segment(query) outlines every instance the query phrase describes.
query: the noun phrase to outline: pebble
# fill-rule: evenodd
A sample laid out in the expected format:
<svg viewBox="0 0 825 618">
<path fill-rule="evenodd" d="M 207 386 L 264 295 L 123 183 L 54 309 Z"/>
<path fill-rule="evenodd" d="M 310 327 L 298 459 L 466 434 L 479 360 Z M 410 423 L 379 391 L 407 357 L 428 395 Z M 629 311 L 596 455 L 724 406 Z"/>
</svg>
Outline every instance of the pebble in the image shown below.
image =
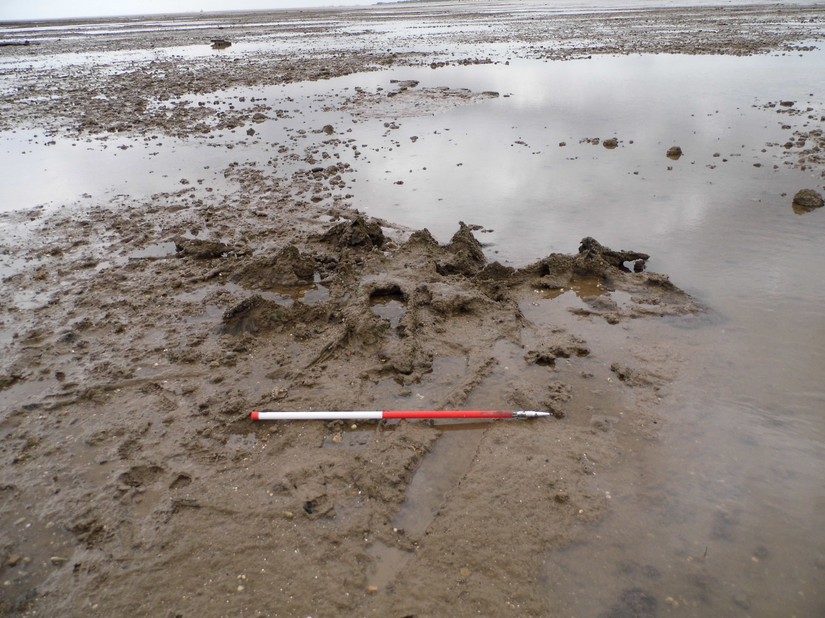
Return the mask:
<svg viewBox="0 0 825 618">
<path fill-rule="evenodd" d="M 667 150 L 666 156 L 673 159 L 677 159 L 683 155 L 683 152 L 680 146 L 673 146 Z"/>
<path fill-rule="evenodd" d="M 379 590 L 378 586 L 374 585 L 371 585 L 367 587 L 367 593 L 370 594 L 376 594 Z"/>
<path fill-rule="evenodd" d="M 810 208 L 810 209 L 822 207 L 825 203 L 822 196 L 816 191 L 809 189 L 803 189 L 796 193 L 793 199 L 793 203 L 804 208 Z"/>
</svg>

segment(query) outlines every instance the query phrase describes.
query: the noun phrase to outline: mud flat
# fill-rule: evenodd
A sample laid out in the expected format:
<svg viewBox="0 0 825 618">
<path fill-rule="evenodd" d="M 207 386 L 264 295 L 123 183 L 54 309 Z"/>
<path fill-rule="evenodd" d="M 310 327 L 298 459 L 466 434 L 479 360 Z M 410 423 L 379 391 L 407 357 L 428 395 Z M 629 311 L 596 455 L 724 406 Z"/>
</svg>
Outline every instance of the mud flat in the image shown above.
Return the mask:
<svg viewBox="0 0 825 618">
<path fill-rule="evenodd" d="M 578 541 L 610 511 L 611 493 L 600 483 L 603 472 L 625 465 L 659 435 L 661 405 L 683 372 L 682 333 L 715 318 L 709 310 L 665 275 L 649 271 L 644 244 L 607 247 L 591 237 L 569 239 L 576 252 L 547 251 L 522 264 L 501 264 L 485 244 L 485 221 L 452 222 L 455 233 L 448 239 L 362 213 L 352 185 L 368 174 L 372 144 L 358 131 L 376 121 L 388 140 L 406 119 L 488 104 L 508 94 L 390 79 L 375 88 L 324 89 L 331 78 L 400 66 L 441 68 L 507 63 L 509 58 L 569 60 L 602 53 L 754 54 L 772 51 L 801 53 L 822 36 L 823 10 L 816 7 L 739 7 L 560 14 L 539 5 L 518 8 L 484 4 L 414 3 L 361 10 L 224 15 L 169 19 L 165 30 L 128 22 L 66 23 L 59 38 L 49 30 L 4 28 L 4 39 L 24 38 L 37 45 L 2 48 L 2 133 L 26 151 L 127 161 L 168 158 L 156 192 L 99 186 L 101 192 L 45 201 L 3 205 L 0 395 L 0 609 L 8 615 L 254 615 L 259 616 L 422 615 L 553 615 L 556 607 L 546 579 L 549 553 Z M 465 408 L 549 409 L 552 419 L 481 424 L 250 422 L 249 410 Z M 810 119 L 797 108 L 786 116 L 797 139 L 784 150 L 792 167 L 821 171 Z M 631 587 L 599 610 L 606 616 L 653 615 L 666 601 Z M 265 89 L 286 84 L 311 89 L 312 105 Z M 200 165 L 181 175 L 169 144 L 194 156 Z M 210 48 L 216 37 L 233 43 L 224 49 Z M 332 112 L 346 114 L 347 123 L 328 121 Z"/>
</svg>

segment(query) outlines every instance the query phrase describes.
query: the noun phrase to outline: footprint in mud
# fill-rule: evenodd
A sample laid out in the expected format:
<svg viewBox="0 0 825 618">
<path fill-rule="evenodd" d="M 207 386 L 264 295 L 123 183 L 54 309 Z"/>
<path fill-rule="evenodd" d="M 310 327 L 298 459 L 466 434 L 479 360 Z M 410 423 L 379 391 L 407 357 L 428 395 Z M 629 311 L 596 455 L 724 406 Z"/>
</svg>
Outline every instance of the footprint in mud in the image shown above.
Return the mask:
<svg viewBox="0 0 825 618">
<path fill-rule="evenodd" d="M 313 520 L 320 518 L 332 519 L 336 516 L 335 507 L 333 502 L 326 492 L 322 491 L 316 491 L 304 496 L 305 498 L 302 502 L 302 509 L 306 516 Z"/>
<path fill-rule="evenodd" d="M 369 300 L 371 311 L 380 318 L 389 322 L 390 328 L 394 331 L 398 332 L 402 318 L 406 315 L 406 296 L 398 285 L 391 285 L 386 287 L 376 289 L 370 293 Z"/>
<path fill-rule="evenodd" d="M 156 481 L 164 471 L 162 467 L 155 465 L 139 465 L 131 468 L 127 471 L 120 474 L 118 478 L 119 482 L 123 485 L 136 488 L 149 485 Z"/>
<path fill-rule="evenodd" d="M 163 496 L 163 491 L 152 487 L 161 477 L 165 472 L 164 468 L 156 465 L 137 465 L 118 475 L 119 488 L 122 492 L 123 499 L 135 506 L 137 515 L 145 516 L 151 513 Z"/>
<path fill-rule="evenodd" d="M 189 474 L 181 473 L 170 483 L 169 488 L 174 490 L 175 489 L 179 489 L 187 486 L 192 483 L 192 478 Z"/>
<path fill-rule="evenodd" d="M 657 617 L 658 603 L 655 596 L 640 588 L 630 588 L 622 591 L 618 602 L 612 606 L 608 612 L 601 614 L 601 618 L 653 618 Z"/>
</svg>

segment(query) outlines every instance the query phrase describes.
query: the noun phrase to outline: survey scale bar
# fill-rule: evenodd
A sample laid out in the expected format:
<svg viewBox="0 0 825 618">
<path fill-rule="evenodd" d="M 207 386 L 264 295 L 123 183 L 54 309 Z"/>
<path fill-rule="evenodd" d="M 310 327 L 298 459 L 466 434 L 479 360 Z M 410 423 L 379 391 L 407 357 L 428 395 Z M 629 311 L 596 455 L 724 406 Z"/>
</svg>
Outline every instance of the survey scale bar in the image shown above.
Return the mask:
<svg viewBox="0 0 825 618">
<path fill-rule="evenodd" d="M 537 411 L 453 410 L 391 410 L 363 411 L 251 411 L 251 417 L 252 421 L 265 420 L 370 420 L 393 419 L 495 419 L 518 418 L 533 418 L 550 416 L 550 412 Z"/>
</svg>

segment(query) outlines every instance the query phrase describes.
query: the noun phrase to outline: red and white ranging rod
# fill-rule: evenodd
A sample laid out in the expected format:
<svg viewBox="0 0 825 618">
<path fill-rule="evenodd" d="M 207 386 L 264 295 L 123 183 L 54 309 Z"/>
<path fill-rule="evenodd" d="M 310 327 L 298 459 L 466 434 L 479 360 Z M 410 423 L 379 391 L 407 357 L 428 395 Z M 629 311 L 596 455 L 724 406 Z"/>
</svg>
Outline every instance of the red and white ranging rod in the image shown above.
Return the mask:
<svg viewBox="0 0 825 618">
<path fill-rule="evenodd" d="M 485 419 L 534 418 L 550 416 L 552 413 L 541 411 L 504 411 L 470 410 L 381 410 L 377 411 L 251 411 L 251 417 L 252 421 L 265 420 L 370 420 L 393 419 Z"/>
</svg>

